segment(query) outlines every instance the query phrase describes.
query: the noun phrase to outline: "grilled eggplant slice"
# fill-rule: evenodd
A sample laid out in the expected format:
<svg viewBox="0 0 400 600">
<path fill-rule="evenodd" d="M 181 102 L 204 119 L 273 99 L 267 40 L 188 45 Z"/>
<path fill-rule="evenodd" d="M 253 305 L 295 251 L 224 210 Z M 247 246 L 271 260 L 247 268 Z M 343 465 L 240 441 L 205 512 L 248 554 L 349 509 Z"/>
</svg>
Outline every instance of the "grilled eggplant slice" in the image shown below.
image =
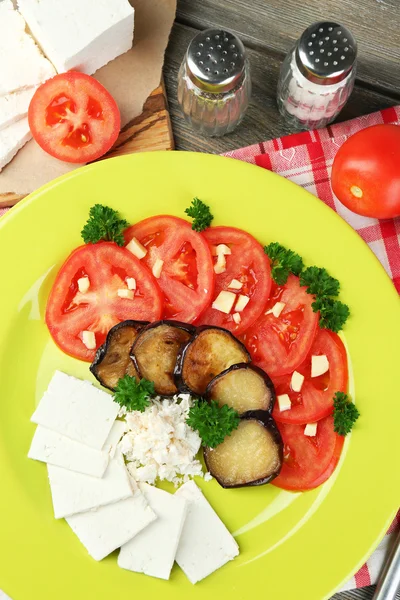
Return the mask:
<svg viewBox="0 0 400 600">
<path fill-rule="evenodd" d="M 127 374 L 134 377 L 138 377 L 138 374 L 130 356 L 131 349 L 134 341 L 141 331 L 149 322 L 126 320 L 112 327 L 108 333 L 105 343 L 97 350 L 95 358 L 90 367 L 90 371 L 103 386 L 114 391 L 120 378 Z"/>
<path fill-rule="evenodd" d="M 205 461 L 208 469 L 222 487 L 227 488 L 232 488 L 267 484 L 279 474 L 283 459 L 283 442 L 274 420 L 267 411 L 249 411 L 242 416 L 239 426 L 219 445 L 215 449 L 205 448 L 204 453 Z"/>
<path fill-rule="evenodd" d="M 190 325 L 176 321 L 169 321 L 165 320 L 153 323 L 144 328 L 133 344 L 132 351 L 132 358 L 136 368 L 140 376 L 154 382 L 155 390 L 157 394 L 164 396 L 171 396 L 177 393 L 178 390 L 174 380 L 174 372 L 176 364 L 177 356 L 183 345 L 192 339 L 196 329 Z"/>
<path fill-rule="evenodd" d="M 250 362 L 251 358 L 245 346 L 227 330 L 220 327 L 204 326 L 199 328 L 194 337 L 182 350 L 177 360 L 175 374 L 177 386 L 180 390 L 203 396 L 209 383 L 214 377 L 234 364 Z"/>
<path fill-rule="evenodd" d="M 206 394 L 206 398 L 210 400 L 216 400 L 220 406 L 226 404 L 234 409 L 241 415 L 246 412 L 252 410 L 262 410 L 272 412 L 276 397 L 274 386 L 268 375 L 261 369 L 251 364 L 241 363 L 234 365 L 211 380 L 207 387 Z"/>
</svg>

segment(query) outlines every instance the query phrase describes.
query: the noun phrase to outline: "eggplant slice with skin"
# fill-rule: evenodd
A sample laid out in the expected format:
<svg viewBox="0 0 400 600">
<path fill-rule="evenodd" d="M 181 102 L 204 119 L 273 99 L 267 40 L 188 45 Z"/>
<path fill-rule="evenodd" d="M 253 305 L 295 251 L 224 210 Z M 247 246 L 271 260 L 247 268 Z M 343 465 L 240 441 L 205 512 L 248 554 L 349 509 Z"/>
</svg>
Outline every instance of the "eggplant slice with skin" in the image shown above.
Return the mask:
<svg viewBox="0 0 400 600">
<path fill-rule="evenodd" d="M 233 365 L 239 363 L 248 363 L 251 359 L 246 347 L 230 332 L 222 328 L 210 326 L 203 326 L 198 328 L 194 337 L 182 350 L 178 358 L 175 373 L 177 386 L 180 390 L 203 396 L 210 381 L 215 377 Z"/>
<path fill-rule="evenodd" d="M 204 455 L 207 468 L 220 485 L 225 488 L 232 488 L 267 484 L 275 478 L 280 472 L 283 460 L 283 444 L 281 436 L 273 418 L 266 411 L 249 411 L 242 416 L 239 426 L 219 445 L 215 449 L 205 448 Z"/>
<path fill-rule="evenodd" d="M 153 323 L 144 328 L 133 344 L 132 351 L 132 359 L 141 378 L 146 378 L 154 383 L 156 394 L 163 396 L 172 396 L 178 392 L 174 379 L 174 372 L 178 354 L 182 347 L 191 340 L 195 332 L 195 327 L 187 324 L 176 321 L 172 321 L 165 320 Z"/>
<path fill-rule="evenodd" d="M 211 380 L 207 387 L 206 396 L 207 400 L 216 400 L 220 406 L 226 404 L 236 410 L 240 415 L 252 410 L 262 410 L 270 412 L 272 411 L 276 398 L 274 386 L 268 375 L 261 369 L 251 364 L 243 363 L 234 365 L 221 373 Z"/>
<path fill-rule="evenodd" d="M 130 356 L 132 345 L 142 329 L 149 323 L 147 322 L 127 320 L 116 325 L 109 330 L 105 343 L 97 349 L 95 358 L 90 367 L 92 373 L 102 386 L 114 391 L 120 378 L 127 374 L 133 377 L 138 377 L 138 374 Z"/>
</svg>

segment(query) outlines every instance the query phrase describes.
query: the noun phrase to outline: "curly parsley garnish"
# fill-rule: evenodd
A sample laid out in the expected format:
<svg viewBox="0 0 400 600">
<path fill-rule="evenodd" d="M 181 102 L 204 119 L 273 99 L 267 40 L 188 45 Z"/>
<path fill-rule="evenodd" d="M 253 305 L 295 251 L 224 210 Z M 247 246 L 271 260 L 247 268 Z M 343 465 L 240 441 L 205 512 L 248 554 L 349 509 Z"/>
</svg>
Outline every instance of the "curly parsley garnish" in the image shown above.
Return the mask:
<svg viewBox="0 0 400 600">
<path fill-rule="evenodd" d="M 93 244 L 102 241 L 112 241 L 120 246 L 124 246 L 125 242 L 124 240 L 123 231 L 129 224 L 125 219 L 121 219 L 118 212 L 111 208 L 100 204 L 96 204 L 89 210 L 89 218 L 82 230 L 81 235 L 85 244 Z"/>
<path fill-rule="evenodd" d="M 313 312 L 320 312 L 319 324 L 321 328 L 325 328 L 337 333 L 342 329 L 350 314 L 350 311 L 348 306 L 340 301 L 329 297 L 325 297 L 321 298 L 317 298 L 312 304 Z"/>
<path fill-rule="evenodd" d="M 277 242 L 273 242 L 263 248 L 270 259 L 271 263 L 271 272 L 273 280 L 279 285 L 284 285 L 287 281 L 289 274 L 292 273 L 296 275 L 299 275 L 303 267 L 303 260 L 298 254 L 291 250 L 284 247 Z"/>
<path fill-rule="evenodd" d="M 190 410 L 187 420 L 187 424 L 195 430 L 197 430 L 204 444 L 210 448 L 214 448 L 223 442 L 226 436 L 230 435 L 234 429 L 238 427 L 240 420 L 238 413 L 232 408 L 226 405 L 220 406 L 217 401 L 213 400 L 209 403 L 203 399 L 199 399 Z"/>
<path fill-rule="evenodd" d="M 309 294 L 313 294 L 320 298 L 328 296 L 338 296 L 340 288 L 339 281 L 329 275 L 326 269 L 313 266 L 304 269 L 300 275 L 300 286 L 307 286 L 307 291 Z"/>
<path fill-rule="evenodd" d="M 114 395 L 114 400 L 128 411 L 138 411 L 143 412 L 150 404 L 150 398 L 155 395 L 154 383 L 145 379 L 137 380 L 136 377 L 126 375 L 119 380 Z"/>
<path fill-rule="evenodd" d="M 192 201 L 191 206 L 185 210 L 186 214 L 193 219 L 192 228 L 194 231 L 201 232 L 210 226 L 213 219 L 213 215 L 211 214 L 210 209 L 206 204 L 196 197 Z"/>
<path fill-rule="evenodd" d="M 340 435 L 345 436 L 350 432 L 354 424 L 360 416 L 360 413 L 354 404 L 346 394 L 342 392 L 336 392 L 334 399 L 334 431 Z"/>
</svg>

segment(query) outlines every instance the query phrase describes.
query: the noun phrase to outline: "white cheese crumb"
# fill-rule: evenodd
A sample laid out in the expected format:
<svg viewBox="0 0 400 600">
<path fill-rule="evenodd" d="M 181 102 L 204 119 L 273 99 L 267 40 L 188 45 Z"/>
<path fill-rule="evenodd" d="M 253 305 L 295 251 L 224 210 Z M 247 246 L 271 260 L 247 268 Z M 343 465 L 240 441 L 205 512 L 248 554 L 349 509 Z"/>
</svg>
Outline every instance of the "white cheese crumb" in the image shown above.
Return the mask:
<svg viewBox="0 0 400 600">
<path fill-rule="evenodd" d="M 290 398 L 288 394 L 281 394 L 283 395 L 278 395 L 277 398 L 278 403 L 280 412 L 286 411 L 291 409 L 291 402 Z"/>
<path fill-rule="evenodd" d="M 247 305 L 250 299 L 249 297 L 244 295 L 240 294 L 236 303 L 235 310 L 238 312 L 242 312 Z"/>
<path fill-rule="evenodd" d="M 224 255 L 231 255 L 231 250 L 228 245 L 223 244 L 219 244 L 216 248 L 216 252 L 217 256 L 221 254 Z"/>
<path fill-rule="evenodd" d="M 311 377 L 317 377 L 325 373 L 329 370 L 329 362 L 326 355 L 312 355 L 311 360 Z"/>
<path fill-rule="evenodd" d="M 118 289 L 117 292 L 118 297 L 132 300 L 134 297 L 134 293 L 132 290 L 123 288 L 122 289 Z"/>
<path fill-rule="evenodd" d="M 217 297 L 212 304 L 212 308 L 217 310 L 226 314 L 230 313 L 237 296 L 232 292 L 225 291 L 221 291 Z"/>
<path fill-rule="evenodd" d="M 204 475 L 204 481 L 208 482 L 212 480 L 213 478 L 210 472 L 206 472 Z"/>
<path fill-rule="evenodd" d="M 126 246 L 126 249 L 136 256 L 139 260 L 143 258 L 147 254 L 147 250 L 134 236 Z"/>
<path fill-rule="evenodd" d="M 302 388 L 304 380 L 304 376 L 300 373 L 296 371 L 294 371 L 291 378 L 291 387 L 294 392 L 300 392 Z"/>
<path fill-rule="evenodd" d="M 241 318 L 240 314 L 236 312 L 232 315 L 233 319 L 236 324 L 240 324 L 241 322 Z"/>
<path fill-rule="evenodd" d="M 157 258 L 153 266 L 152 271 L 153 274 L 155 278 L 160 278 L 164 262 L 164 261 L 158 258 Z"/>
<path fill-rule="evenodd" d="M 274 306 L 264 314 L 267 314 L 265 315 L 272 314 L 277 318 L 278 318 L 286 305 L 286 303 L 280 302 L 276 302 Z"/>
<path fill-rule="evenodd" d="M 307 436 L 312 437 L 316 436 L 317 430 L 317 423 L 309 423 L 311 424 L 307 424 L 304 430 L 304 435 Z"/>
<path fill-rule="evenodd" d="M 91 350 L 96 348 L 96 344 L 95 333 L 91 331 L 83 331 L 82 334 L 82 341 L 84 345 L 85 345 L 87 349 Z"/>
<path fill-rule="evenodd" d="M 89 277 L 85 276 L 86 277 L 79 278 L 77 284 L 78 282 L 78 288 L 80 293 L 84 294 L 89 290 L 90 286 L 90 282 Z"/>
<path fill-rule="evenodd" d="M 236 279 L 232 279 L 228 286 L 229 289 L 238 289 L 236 290 L 242 289 L 243 285 L 243 283 Z"/>
<path fill-rule="evenodd" d="M 217 258 L 217 261 L 214 266 L 214 271 L 216 274 L 220 274 L 226 271 L 226 262 L 225 255 L 223 254 L 219 254 Z"/>
<path fill-rule="evenodd" d="M 126 283 L 129 290 L 136 290 L 136 282 L 135 278 L 126 278 Z"/>
</svg>

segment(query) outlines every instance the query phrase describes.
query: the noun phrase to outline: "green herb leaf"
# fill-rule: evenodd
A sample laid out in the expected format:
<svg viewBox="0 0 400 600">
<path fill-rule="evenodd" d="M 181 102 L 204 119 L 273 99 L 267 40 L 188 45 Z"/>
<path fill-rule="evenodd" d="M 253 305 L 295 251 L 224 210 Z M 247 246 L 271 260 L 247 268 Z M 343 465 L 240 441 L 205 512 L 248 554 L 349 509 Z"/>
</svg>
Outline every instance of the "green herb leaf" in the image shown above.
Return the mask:
<svg viewBox="0 0 400 600">
<path fill-rule="evenodd" d="M 150 397 L 155 395 L 154 383 L 145 379 L 137 380 L 137 379 L 126 374 L 123 378 L 119 379 L 114 395 L 114 400 L 129 411 L 138 411 L 143 412 L 150 404 Z"/>
<path fill-rule="evenodd" d="M 334 431 L 340 435 L 345 436 L 350 432 L 354 424 L 360 415 L 359 411 L 347 395 L 342 392 L 336 392 L 333 400 L 334 404 Z"/>
<path fill-rule="evenodd" d="M 213 219 L 213 216 L 210 211 L 210 208 L 198 198 L 194 198 L 192 201 L 191 206 L 185 210 L 186 214 L 193 219 L 192 229 L 198 232 L 200 232 L 204 230 L 210 226 Z"/>
<path fill-rule="evenodd" d="M 339 281 L 329 275 L 326 269 L 312 266 L 303 270 L 300 276 L 300 286 L 307 286 L 307 292 L 317 296 L 320 298 L 328 296 L 336 296 L 339 294 L 340 286 Z"/>
<path fill-rule="evenodd" d="M 319 324 L 321 328 L 329 329 L 334 332 L 338 332 L 342 329 L 350 314 L 350 311 L 348 306 L 341 302 L 328 297 L 321 298 L 317 298 L 315 302 L 312 303 L 312 308 L 314 312 L 320 312 Z"/>
<path fill-rule="evenodd" d="M 286 283 L 290 273 L 297 275 L 299 275 L 303 267 L 303 260 L 298 254 L 291 250 L 284 247 L 277 242 L 273 242 L 264 247 L 264 251 L 269 257 L 271 261 L 271 273 L 274 280 L 278 285 L 282 285 Z"/>
<path fill-rule="evenodd" d="M 225 405 L 220 407 L 217 401 L 213 400 L 209 403 L 203 399 L 199 399 L 190 410 L 187 420 L 188 425 L 198 432 L 204 444 L 210 448 L 214 448 L 218 445 L 223 442 L 226 436 L 230 435 L 232 431 L 238 427 L 240 420 L 238 413 L 232 408 Z"/>
<path fill-rule="evenodd" d="M 100 204 L 96 204 L 89 210 L 89 219 L 81 231 L 81 235 L 85 244 L 93 244 L 102 241 L 112 241 L 123 247 L 125 243 L 122 231 L 130 224 L 125 220 L 120 218 L 118 212 L 111 208 Z"/>
</svg>

